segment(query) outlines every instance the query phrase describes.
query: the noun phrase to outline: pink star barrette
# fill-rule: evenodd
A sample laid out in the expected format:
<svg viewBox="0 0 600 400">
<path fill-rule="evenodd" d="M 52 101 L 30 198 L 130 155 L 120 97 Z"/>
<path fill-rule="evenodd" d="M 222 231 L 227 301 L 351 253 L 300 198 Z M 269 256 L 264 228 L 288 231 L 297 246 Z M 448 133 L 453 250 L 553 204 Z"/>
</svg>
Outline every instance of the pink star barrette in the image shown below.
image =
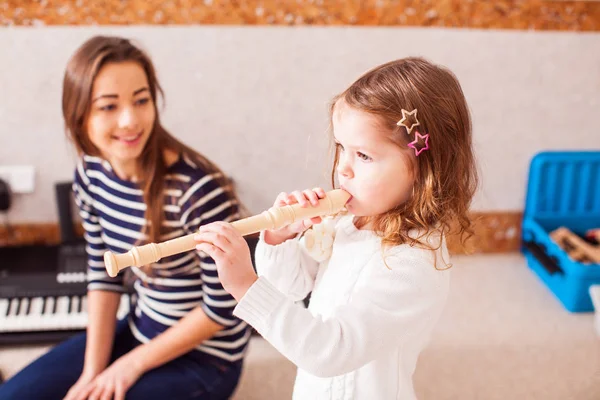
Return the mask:
<svg viewBox="0 0 600 400">
<path fill-rule="evenodd" d="M 409 143 L 407 147 L 413 148 L 415 151 L 415 155 L 418 156 L 424 151 L 429 149 L 429 144 L 428 142 L 429 138 L 429 134 L 422 135 L 417 131 L 415 131 L 415 139 L 414 141 Z M 417 145 L 419 142 L 419 140 L 423 140 L 425 144 L 424 146 L 419 149 Z"/>
</svg>

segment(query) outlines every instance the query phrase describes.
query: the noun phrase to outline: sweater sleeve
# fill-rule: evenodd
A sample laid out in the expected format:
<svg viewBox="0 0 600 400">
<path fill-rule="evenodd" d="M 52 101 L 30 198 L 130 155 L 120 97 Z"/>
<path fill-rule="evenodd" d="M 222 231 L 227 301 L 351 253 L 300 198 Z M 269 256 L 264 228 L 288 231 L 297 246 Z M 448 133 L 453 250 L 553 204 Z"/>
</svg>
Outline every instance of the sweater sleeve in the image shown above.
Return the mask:
<svg viewBox="0 0 600 400">
<path fill-rule="evenodd" d="M 181 203 L 181 223 L 186 234 L 195 233 L 201 225 L 219 221 L 231 222 L 239 218 L 237 201 L 230 199 L 217 181 L 215 175 L 206 175 L 189 187 L 183 195 Z M 202 252 L 198 252 L 201 269 L 203 296 L 203 302 L 202 307 L 207 316 L 217 323 L 223 326 L 232 326 L 240 321 L 233 316 L 233 310 L 237 303 L 233 297 L 224 289 L 218 277 L 215 261 Z"/>
<path fill-rule="evenodd" d="M 275 246 L 267 244 L 264 240 L 264 232 L 261 232 L 260 238 L 255 252 L 256 266 L 259 277 L 264 277 L 276 287 L 281 292 L 295 301 L 302 300 L 312 291 L 318 270 L 319 263 L 313 259 L 304 251 L 299 238 L 294 238 Z"/>
<path fill-rule="evenodd" d="M 407 338 L 421 334 L 440 316 L 446 298 L 448 282 L 447 271 L 436 271 L 430 259 L 404 255 L 385 258 L 385 264 L 380 256 L 365 267 L 348 304 L 338 307 L 326 321 L 320 316 L 313 316 L 310 311 L 292 302 L 265 277 L 261 277 L 249 290 L 235 309 L 234 314 L 248 322 L 279 351 L 303 370 L 318 377 L 332 377 L 353 371 L 378 358 Z"/>
<path fill-rule="evenodd" d="M 73 184 L 73 189 L 75 202 L 78 207 L 84 230 L 84 237 L 86 241 L 86 250 L 88 257 L 88 290 L 101 290 L 117 292 L 124 292 L 125 290 L 123 283 L 123 272 L 120 272 L 116 277 L 111 278 L 106 271 L 103 256 L 107 248 L 102 237 L 102 228 L 100 224 L 98 215 L 94 207 L 94 203 L 91 190 L 90 191 L 91 182 L 85 171 L 83 161 L 77 163 Z"/>
</svg>

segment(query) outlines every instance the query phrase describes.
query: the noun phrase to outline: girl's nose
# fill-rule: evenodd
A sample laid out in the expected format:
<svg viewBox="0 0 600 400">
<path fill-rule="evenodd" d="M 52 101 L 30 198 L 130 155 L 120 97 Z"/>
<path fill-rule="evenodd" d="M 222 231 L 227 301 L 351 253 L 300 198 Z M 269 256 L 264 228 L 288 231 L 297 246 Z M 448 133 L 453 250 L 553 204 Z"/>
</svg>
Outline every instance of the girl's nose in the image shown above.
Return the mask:
<svg viewBox="0 0 600 400">
<path fill-rule="evenodd" d="M 338 163 L 337 170 L 338 174 L 346 178 L 352 178 L 353 176 L 353 172 L 349 162 L 344 155 L 341 155 Z"/>
</svg>

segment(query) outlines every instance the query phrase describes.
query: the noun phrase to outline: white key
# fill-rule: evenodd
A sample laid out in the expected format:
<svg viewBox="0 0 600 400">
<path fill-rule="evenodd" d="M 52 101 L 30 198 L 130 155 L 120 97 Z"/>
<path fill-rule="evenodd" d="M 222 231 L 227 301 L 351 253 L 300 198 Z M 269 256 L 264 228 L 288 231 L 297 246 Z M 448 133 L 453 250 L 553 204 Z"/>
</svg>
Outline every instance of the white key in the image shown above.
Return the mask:
<svg viewBox="0 0 600 400">
<path fill-rule="evenodd" d="M 70 298 L 66 296 L 62 296 L 57 299 L 56 315 L 55 313 L 56 323 L 56 329 L 67 329 L 69 324 L 68 320 L 69 316 L 68 313 Z"/>
<path fill-rule="evenodd" d="M 71 304 L 69 316 L 69 324 L 72 329 L 85 327 L 86 326 L 81 324 L 81 317 L 80 319 L 81 312 L 79 312 L 79 306 L 80 300 L 78 296 L 72 296 L 70 300 Z"/>
<path fill-rule="evenodd" d="M 0 320 L 4 320 L 5 317 L 9 308 L 10 301 L 7 299 L 0 299 Z"/>
<path fill-rule="evenodd" d="M 15 331 L 17 323 L 16 319 L 18 314 L 19 306 L 19 299 L 15 298 L 13 298 L 10 303 L 9 312 L 7 319 L 6 328 L 5 326 L 7 332 Z"/>
<path fill-rule="evenodd" d="M 55 297 L 46 297 L 45 300 L 44 308 L 41 320 L 40 326 L 40 330 L 44 330 L 53 329 L 55 318 L 54 320 L 55 315 L 52 311 L 54 307 L 55 301 Z"/>
<path fill-rule="evenodd" d="M 77 297 L 76 303 L 77 307 L 75 309 L 81 308 L 81 310 L 77 312 L 76 316 L 75 316 L 74 320 L 77 328 L 85 329 L 88 323 L 88 318 L 86 306 L 88 305 L 84 303 L 85 296 L 80 296 L 82 297 Z"/>
<path fill-rule="evenodd" d="M 89 319 L 87 303 L 87 296 L 82 296 L 80 299 L 81 305 L 81 314 L 82 326 L 87 327 Z"/>
<path fill-rule="evenodd" d="M 82 312 L 83 312 L 87 314 L 88 311 L 87 306 L 87 295 L 84 295 L 82 298 L 81 304 Z"/>
<path fill-rule="evenodd" d="M 8 330 L 7 325 L 9 324 L 8 317 L 7 315 L 10 308 L 10 303 L 11 303 L 9 299 L 0 299 L 0 332 L 4 332 Z"/>
<path fill-rule="evenodd" d="M 53 314 L 53 309 L 55 301 L 55 298 L 53 297 L 47 297 L 45 302 L 43 314 L 45 315 L 49 315 Z"/>
<path fill-rule="evenodd" d="M 19 331 L 23 330 L 27 330 L 28 325 L 29 321 L 27 317 L 27 309 L 29 305 L 29 298 L 22 298 L 19 305 L 18 313 L 15 320 L 15 328 Z"/>
<path fill-rule="evenodd" d="M 10 305 L 9 312 L 8 316 L 12 318 L 17 316 L 20 302 L 19 299 L 15 298 L 13 298 Z"/>
<path fill-rule="evenodd" d="M 44 299 L 41 297 L 36 297 L 31 300 L 31 304 L 30 311 L 28 315 L 28 318 L 31 322 L 29 326 L 29 330 L 43 330 L 42 324 L 43 324 L 42 314 L 43 312 L 43 305 Z"/>
</svg>

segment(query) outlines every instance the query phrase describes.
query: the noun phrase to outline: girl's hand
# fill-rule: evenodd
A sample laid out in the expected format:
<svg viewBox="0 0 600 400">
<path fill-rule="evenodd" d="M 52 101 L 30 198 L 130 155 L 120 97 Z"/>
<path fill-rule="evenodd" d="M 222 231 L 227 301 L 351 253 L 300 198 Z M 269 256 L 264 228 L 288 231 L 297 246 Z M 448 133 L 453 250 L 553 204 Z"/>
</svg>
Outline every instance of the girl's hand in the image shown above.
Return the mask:
<svg viewBox="0 0 600 400">
<path fill-rule="evenodd" d="M 219 279 L 225 290 L 231 294 L 235 299 L 239 301 L 250 287 L 257 280 L 257 276 L 252 265 L 250 251 L 246 242 L 239 232 L 230 224 L 225 222 L 217 222 L 201 226 L 198 233 L 193 238 L 197 242 L 196 249 L 206 253 L 216 262 Z"/>
<path fill-rule="evenodd" d="M 278 195 L 274 203 L 274 207 L 280 207 L 299 203 L 302 207 L 317 206 L 320 199 L 325 198 L 325 191 L 321 188 L 315 188 L 311 190 L 295 191 L 290 194 L 283 192 Z M 277 230 L 266 230 L 264 236 L 265 240 L 268 244 L 275 245 L 283 242 L 310 228 L 314 224 L 321 223 L 322 217 L 314 217 L 314 218 L 297 221 L 287 226 Z"/>
<path fill-rule="evenodd" d="M 73 400 L 113 400 L 124 400 L 126 393 L 140 377 L 144 373 L 141 367 L 128 353 L 117 360 L 88 384 L 79 392 L 77 397 L 73 397 Z"/>
</svg>

